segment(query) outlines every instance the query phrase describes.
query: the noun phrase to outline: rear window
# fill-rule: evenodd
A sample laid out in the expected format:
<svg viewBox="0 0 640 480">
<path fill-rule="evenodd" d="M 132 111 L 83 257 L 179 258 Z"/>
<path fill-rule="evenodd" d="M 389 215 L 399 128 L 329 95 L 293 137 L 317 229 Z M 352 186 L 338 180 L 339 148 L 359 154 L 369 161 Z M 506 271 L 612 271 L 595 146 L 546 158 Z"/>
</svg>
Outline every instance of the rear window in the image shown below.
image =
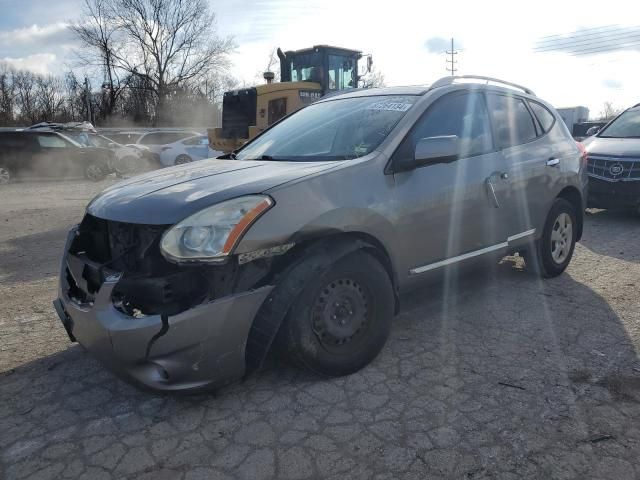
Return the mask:
<svg viewBox="0 0 640 480">
<path fill-rule="evenodd" d="M 537 118 L 544 133 L 548 132 L 552 127 L 555 122 L 555 117 L 547 108 L 542 105 L 538 103 L 533 101 L 529 101 L 529 104 L 534 114 Z"/>
<path fill-rule="evenodd" d="M 498 144 L 501 148 L 506 148 L 530 142 L 535 139 L 537 135 L 534 120 L 522 99 L 513 96 L 509 96 L 490 93 L 487 97 L 488 106 L 495 125 Z"/>
</svg>

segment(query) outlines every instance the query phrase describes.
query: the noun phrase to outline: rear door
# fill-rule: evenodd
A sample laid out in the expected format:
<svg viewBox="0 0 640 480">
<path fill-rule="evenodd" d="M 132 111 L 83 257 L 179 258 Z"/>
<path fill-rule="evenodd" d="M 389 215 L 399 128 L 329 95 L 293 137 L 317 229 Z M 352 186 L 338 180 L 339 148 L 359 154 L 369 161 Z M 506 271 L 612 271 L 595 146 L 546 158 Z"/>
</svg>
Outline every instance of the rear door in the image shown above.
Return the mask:
<svg viewBox="0 0 640 480">
<path fill-rule="evenodd" d="M 34 173 L 36 176 L 55 177 L 63 177 L 69 175 L 77 175 L 82 172 L 77 165 L 77 151 L 82 147 L 76 147 L 56 133 L 50 132 L 39 132 L 35 134 L 35 139 L 37 143 L 37 150 L 33 157 L 33 163 Z"/>
<path fill-rule="evenodd" d="M 448 163 L 431 164 L 414 170 L 395 174 L 395 190 L 397 210 L 397 230 L 402 252 L 410 274 L 418 274 L 504 248 L 508 232 L 503 220 L 505 197 L 499 181 L 494 179 L 494 185 L 491 190 L 489 183 L 492 178 L 498 178 L 504 169 L 504 157 L 494 148 L 490 121 L 482 93 L 463 91 L 445 95 L 430 106 L 394 154 L 393 162 L 408 156 L 413 159 L 416 142 L 422 138 L 446 135 L 456 135 L 460 138 L 462 146 L 461 158 Z"/>
<path fill-rule="evenodd" d="M 536 102 L 535 105 L 542 119 L 538 121 L 531 108 L 532 103 L 522 97 L 508 93 L 487 92 L 487 102 L 494 126 L 495 138 L 505 160 L 505 212 L 513 245 L 533 239 L 544 220 L 553 184 L 559 177 L 559 166 L 561 153 L 554 151 L 554 144 L 544 130 L 543 125 L 548 129 L 553 126 L 553 114 L 550 120 L 543 112 L 550 114 L 542 104 Z"/>
</svg>

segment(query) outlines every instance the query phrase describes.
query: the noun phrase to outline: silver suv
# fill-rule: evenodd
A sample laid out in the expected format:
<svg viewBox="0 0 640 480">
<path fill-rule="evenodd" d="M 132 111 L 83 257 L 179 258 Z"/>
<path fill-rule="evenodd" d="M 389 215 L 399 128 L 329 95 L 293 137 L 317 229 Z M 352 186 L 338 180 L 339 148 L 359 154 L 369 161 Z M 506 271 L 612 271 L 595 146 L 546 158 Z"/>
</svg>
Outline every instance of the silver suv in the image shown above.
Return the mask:
<svg viewBox="0 0 640 480">
<path fill-rule="evenodd" d="M 430 86 L 355 91 L 326 98 L 285 118 L 237 151 L 224 157 L 175 167 L 134 178 L 107 189 L 90 203 L 83 221 L 70 232 L 65 249 L 56 309 L 69 335 L 116 372 L 139 385 L 164 390 L 192 390 L 220 386 L 258 369 L 273 343 L 294 362 L 322 375 L 347 375 L 370 363 L 385 345 L 400 293 L 438 274 L 479 259 L 496 258 L 515 252 L 523 253 L 531 269 L 545 277 L 559 275 L 567 267 L 582 230 L 586 187 L 585 158 L 554 109 L 525 88 L 485 77 L 447 77 Z"/>
</svg>

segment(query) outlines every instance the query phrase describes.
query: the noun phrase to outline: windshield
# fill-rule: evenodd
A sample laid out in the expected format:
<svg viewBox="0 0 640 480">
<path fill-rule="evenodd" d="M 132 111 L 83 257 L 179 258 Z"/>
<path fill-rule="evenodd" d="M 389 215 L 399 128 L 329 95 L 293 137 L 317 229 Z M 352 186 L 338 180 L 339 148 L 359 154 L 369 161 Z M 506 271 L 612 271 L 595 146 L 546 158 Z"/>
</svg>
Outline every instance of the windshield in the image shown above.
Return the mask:
<svg viewBox="0 0 640 480">
<path fill-rule="evenodd" d="M 640 138 L 640 107 L 635 107 L 628 110 L 623 113 L 598 135 L 600 138 Z"/>
<path fill-rule="evenodd" d="M 418 97 L 412 96 L 372 96 L 366 97 L 349 98 L 313 104 L 301 110 L 274 126 L 238 152 L 236 158 L 244 160 L 264 159 L 269 160 L 307 161 L 338 160 L 351 159 L 366 155 L 374 150 L 386 137 L 415 102 Z"/>
</svg>

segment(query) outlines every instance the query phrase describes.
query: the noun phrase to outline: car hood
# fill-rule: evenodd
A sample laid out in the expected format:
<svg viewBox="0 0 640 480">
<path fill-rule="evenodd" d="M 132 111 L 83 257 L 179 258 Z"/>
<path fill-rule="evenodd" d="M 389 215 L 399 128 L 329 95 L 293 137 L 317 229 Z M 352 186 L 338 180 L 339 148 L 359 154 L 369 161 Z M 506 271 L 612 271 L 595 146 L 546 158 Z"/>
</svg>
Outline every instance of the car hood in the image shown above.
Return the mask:
<svg viewBox="0 0 640 480">
<path fill-rule="evenodd" d="M 341 162 L 293 162 L 218 160 L 212 159 L 160 170 L 126 180 L 107 189 L 92 200 L 87 209 L 90 214 L 103 219 L 130 223 L 153 224 L 173 224 L 202 209 L 219 202 L 243 195 L 261 193 L 284 183 L 338 166 Z"/>
<path fill-rule="evenodd" d="M 590 153 L 600 155 L 608 155 L 618 157 L 640 157 L 640 139 L 632 138 L 603 138 L 594 136 L 587 139 L 583 142 L 587 151 Z"/>
</svg>

